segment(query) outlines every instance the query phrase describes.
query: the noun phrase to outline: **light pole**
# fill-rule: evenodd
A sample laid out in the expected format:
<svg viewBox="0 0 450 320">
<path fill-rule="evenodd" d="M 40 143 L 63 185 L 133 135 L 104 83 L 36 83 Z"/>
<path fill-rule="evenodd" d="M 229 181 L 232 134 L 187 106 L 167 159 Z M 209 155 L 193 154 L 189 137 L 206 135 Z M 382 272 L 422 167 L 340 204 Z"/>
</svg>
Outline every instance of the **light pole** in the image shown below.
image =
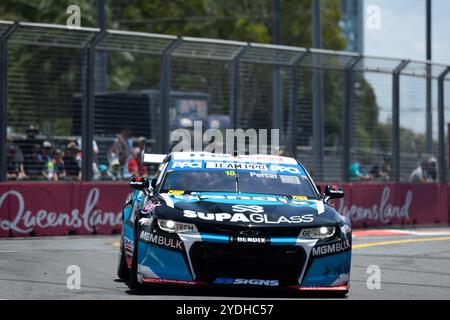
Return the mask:
<svg viewBox="0 0 450 320">
<path fill-rule="evenodd" d="M 313 151 L 315 163 L 315 173 L 316 179 L 320 181 L 324 178 L 323 174 L 324 152 L 324 129 L 323 106 L 323 74 L 321 68 L 320 56 L 315 53 L 314 58 L 315 69 L 313 72 L 313 146 Z M 312 0 L 312 38 L 313 48 L 322 49 L 321 21 L 321 17 L 320 13 L 321 9 L 320 4 L 320 0 Z"/>
<path fill-rule="evenodd" d="M 431 65 L 428 64 L 426 68 L 426 73 L 427 77 L 426 82 L 426 151 L 429 155 L 433 153 L 433 127 L 432 104 L 432 74 Z M 426 60 L 431 62 L 432 58 L 432 0 L 426 0 Z"/>
<path fill-rule="evenodd" d="M 103 92 L 107 91 L 107 51 L 99 51 L 96 55 L 96 60 L 97 60 L 96 64 L 97 68 L 96 72 L 97 74 L 97 81 L 95 87 L 96 91 Z M 105 0 L 96 0 L 97 8 L 97 21 L 98 27 L 102 32 L 106 30 L 106 21 L 105 4 Z"/>
<path fill-rule="evenodd" d="M 283 128 L 283 105 L 282 86 L 282 82 L 280 69 L 278 65 L 275 65 L 273 76 L 273 91 L 272 93 L 273 97 L 272 114 L 273 128 L 280 130 L 282 134 L 280 135 L 282 140 L 280 144 L 284 145 L 286 140 Z M 281 0 L 273 0 L 273 23 L 272 30 L 273 44 L 277 45 L 281 45 L 281 29 L 280 22 Z"/>
</svg>

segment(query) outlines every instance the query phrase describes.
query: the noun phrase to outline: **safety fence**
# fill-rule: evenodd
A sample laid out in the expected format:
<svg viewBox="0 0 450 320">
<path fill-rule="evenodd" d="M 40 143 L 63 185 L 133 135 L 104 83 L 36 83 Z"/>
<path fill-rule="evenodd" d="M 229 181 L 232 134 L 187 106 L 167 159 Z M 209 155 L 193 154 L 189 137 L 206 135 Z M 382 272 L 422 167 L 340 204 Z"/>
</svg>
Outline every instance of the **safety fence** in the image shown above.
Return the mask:
<svg viewBox="0 0 450 320">
<path fill-rule="evenodd" d="M 82 235 L 101 234 L 106 235 L 120 233 L 122 224 L 122 209 L 130 190 L 125 183 L 81 183 L 18 183 L 0 184 L 0 237 L 60 236 L 65 235 Z M 435 184 L 423 185 L 397 184 L 344 184 L 345 198 L 335 203 L 336 209 L 342 214 L 350 218 L 354 227 L 361 228 L 396 226 L 425 226 L 448 225 L 450 220 L 450 185 Z"/>
<path fill-rule="evenodd" d="M 280 129 L 281 148 L 304 162 L 317 180 L 342 181 L 368 180 L 382 182 L 408 182 L 412 172 L 422 163 L 429 181 L 448 181 L 448 133 L 446 128 L 450 115 L 449 66 L 436 63 L 357 55 L 352 53 L 220 40 L 195 38 L 90 28 L 69 29 L 65 26 L 5 21 L 0 21 L 0 111 L 1 151 L 0 180 L 88 181 L 97 180 L 123 180 L 138 172 L 129 163 L 135 161 L 144 145 L 148 152 L 166 153 L 171 150 L 170 135 L 177 128 L 192 130 L 195 121 L 202 121 L 201 129 Z M 356 177 L 355 171 L 362 174 L 367 177 Z"/>
</svg>

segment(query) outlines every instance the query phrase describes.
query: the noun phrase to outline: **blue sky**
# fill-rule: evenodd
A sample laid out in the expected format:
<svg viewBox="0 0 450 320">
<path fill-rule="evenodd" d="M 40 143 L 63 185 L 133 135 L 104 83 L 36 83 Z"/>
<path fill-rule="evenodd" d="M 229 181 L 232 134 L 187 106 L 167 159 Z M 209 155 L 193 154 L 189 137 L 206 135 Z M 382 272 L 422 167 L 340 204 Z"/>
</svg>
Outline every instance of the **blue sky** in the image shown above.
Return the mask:
<svg viewBox="0 0 450 320">
<path fill-rule="evenodd" d="M 425 15 L 425 0 L 364 0 L 364 12 L 367 18 L 366 10 L 369 5 L 377 5 L 381 10 L 381 27 L 378 31 L 365 28 L 365 54 L 370 55 L 421 60 L 426 60 Z M 412 130 L 418 133 L 425 133 L 425 110 L 425 80 L 417 78 L 403 77 L 401 81 L 401 126 Z M 450 0 L 433 0 L 433 61 L 450 64 Z M 384 75 L 372 74 L 366 74 L 366 79 L 371 83 L 375 90 L 380 110 L 379 120 L 385 123 L 390 121 L 392 100 L 391 91 L 391 77 Z M 437 110 L 436 85 L 433 82 L 433 136 L 437 138 Z M 446 120 L 450 123 L 450 108 L 446 107 Z M 447 104 L 449 106 L 450 94 L 446 94 Z"/>
<path fill-rule="evenodd" d="M 374 55 L 411 58 L 412 59 L 425 60 L 425 0 L 363 0 L 365 3 L 365 13 L 367 7 L 371 5 L 377 5 L 381 10 L 381 30 L 371 30 L 365 27 L 365 53 L 369 55 Z M 450 0 L 432 0 L 433 4 L 433 17 L 434 21 L 433 30 L 433 60 L 444 63 L 450 64 Z"/>
</svg>

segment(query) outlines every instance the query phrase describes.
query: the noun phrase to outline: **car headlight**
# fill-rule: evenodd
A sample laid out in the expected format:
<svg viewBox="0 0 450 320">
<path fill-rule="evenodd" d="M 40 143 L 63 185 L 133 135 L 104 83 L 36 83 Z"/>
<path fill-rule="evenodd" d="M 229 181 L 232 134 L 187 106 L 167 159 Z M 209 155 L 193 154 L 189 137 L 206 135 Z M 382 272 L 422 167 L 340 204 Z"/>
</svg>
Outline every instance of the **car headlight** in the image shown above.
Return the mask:
<svg viewBox="0 0 450 320">
<path fill-rule="evenodd" d="M 318 239 L 320 240 L 329 238 L 333 237 L 336 231 L 336 227 L 320 227 L 318 228 L 314 228 L 306 229 L 302 230 L 300 234 L 302 238 L 314 239 Z"/>
<path fill-rule="evenodd" d="M 170 220 L 163 220 L 159 219 L 157 220 L 159 228 L 164 231 L 170 233 L 178 233 L 193 232 L 197 232 L 197 227 L 193 224 L 177 222 Z"/>
</svg>

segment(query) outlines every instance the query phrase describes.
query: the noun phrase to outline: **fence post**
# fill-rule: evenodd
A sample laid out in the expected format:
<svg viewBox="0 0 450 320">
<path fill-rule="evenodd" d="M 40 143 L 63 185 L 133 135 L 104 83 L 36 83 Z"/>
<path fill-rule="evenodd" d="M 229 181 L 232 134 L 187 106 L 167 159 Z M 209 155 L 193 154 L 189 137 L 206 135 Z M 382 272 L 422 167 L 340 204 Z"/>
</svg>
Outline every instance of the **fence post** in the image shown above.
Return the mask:
<svg viewBox="0 0 450 320">
<path fill-rule="evenodd" d="M 450 67 L 448 67 L 438 76 L 438 143 L 439 145 L 438 150 L 439 178 L 439 182 L 443 184 L 447 182 L 447 164 L 445 160 L 445 98 L 445 79 L 450 72 Z"/>
<path fill-rule="evenodd" d="M 400 75 L 404 68 L 409 64 L 410 60 L 403 60 L 393 71 L 392 102 L 392 133 L 393 137 L 392 142 L 393 146 L 394 168 L 395 172 L 394 181 L 399 183 L 401 179 L 401 164 L 400 133 Z"/>
<path fill-rule="evenodd" d="M 353 123 L 352 119 L 353 113 L 354 73 L 354 69 L 363 58 L 363 56 L 359 56 L 354 60 L 349 63 L 345 68 L 344 73 L 345 78 L 344 81 L 344 115 L 343 138 L 343 154 L 344 158 L 343 165 L 343 176 L 345 182 L 350 182 L 351 179 L 349 170 L 351 163 L 352 129 Z"/>
<path fill-rule="evenodd" d="M 84 49 L 85 58 L 83 61 L 83 69 L 85 73 L 83 87 L 82 121 L 82 181 L 91 181 L 93 178 L 93 146 L 95 119 L 95 47 L 107 34 L 107 32 L 102 32 L 94 35 L 91 39 L 87 41 Z"/>
<path fill-rule="evenodd" d="M 292 157 L 297 158 L 297 151 L 298 119 L 298 110 L 297 106 L 298 98 L 298 91 L 300 84 L 298 70 L 299 70 L 299 66 L 303 60 L 307 57 L 310 52 L 307 49 L 307 51 L 296 57 L 290 62 L 291 68 L 291 81 L 290 85 L 289 118 L 289 131 L 288 136 L 290 136 L 289 142 L 290 146 L 289 146 Z"/>
<path fill-rule="evenodd" d="M 8 40 L 17 29 L 19 24 L 15 23 L 10 28 L 0 35 L 0 140 L 0 182 L 6 181 L 7 169 L 6 165 L 7 159 L 7 105 L 8 101 L 7 92 L 7 75 L 8 47 Z"/>
<path fill-rule="evenodd" d="M 170 130 L 170 109 L 171 87 L 171 56 L 173 52 L 182 42 L 182 38 L 179 38 L 170 44 L 163 50 L 161 58 L 160 92 L 160 121 L 161 126 L 160 137 L 160 147 L 161 153 L 166 154 L 170 152 L 169 138 Z"/>
<path fill-rule="evenodd" d="M 248 46 L 243 46 L 233 55 L 230 64 L 230 102 L 229 111 L 232 125 L 234 130 L 236 130 L 238 126 L 238 117 L 239 113 L 238 112 L 239 105 L 240 71 L 240 59 L 245 53 L 248 49 Z"/>
</svg>

